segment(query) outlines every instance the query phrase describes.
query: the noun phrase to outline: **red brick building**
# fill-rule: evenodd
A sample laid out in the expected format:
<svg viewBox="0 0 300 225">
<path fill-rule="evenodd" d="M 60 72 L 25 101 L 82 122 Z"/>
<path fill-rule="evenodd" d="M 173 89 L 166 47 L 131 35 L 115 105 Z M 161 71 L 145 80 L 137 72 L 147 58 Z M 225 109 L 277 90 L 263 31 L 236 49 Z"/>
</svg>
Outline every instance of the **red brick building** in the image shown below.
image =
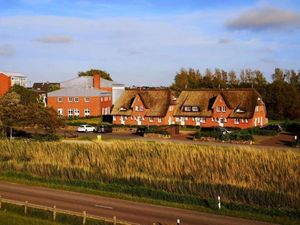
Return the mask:
<svg viewBox="0 0 300 225">
<path fill-rule="evenodd" d="M 11 78 L 8 76 L 2 73 L 0 73 L 0 97 L 4 95 L 4 94 L 10 90 L 11 86 Z"/>
<path fill-rule="evenodd" d="M 254 89 L 240 89 L 218 90 L 208 89 L 200 90 L 182 91 L 178 99 L 173 97 L 170 90 L 166 89 L 130 89 L 125 91 L 115 105 L 112 111 L 113 119 L 113 124 L 134 125 L 170 125 L 172 124 L 207 127 L 216 127 L 220 126 L 225 127 L 246 128 L 266 125 L 268 121 L 266 117 L 266 109 L 261 97 Z"/>
<path fill-rule="evenodd" d="M 60 89 L 52 92 L 48 92 L 47 102 L 48 106 L 52 107 L 57 110 L 58 114 L 65 117 L 81 117 L 94 116 L 109 115 L 111 110 L 112 104 L 112 97 L 113 93 L 114 85 L 121 86 L 120 84 L 115 84 L 114 82 L 106 80 L 100 77 L 100 75 L 94 75 L 93 77 L 89 76 L 80 77 L 60 83 Z"/>
<path fill-rule="evenodd" d="M 176 124 L 185 125 L 207 127 L 217 127 L 246 128 L 266 125 L 268 121 L 266 117 L 266 108 L 259 93 L 253 89 L 235 89 L 221 90 L 208 89 L 204 90 L 197 90 L 183 91 L 178 98 L 176 110 L 174 112 L 175 122 Z"/>
<path fill-rule="evenodd" d="M 24 75 L 20 73 L 4 72 L 0 72 L 0 96 L 2 96 L 7 92 L 10 90 L 13 85 L 18 85 L 26 87 L 27 83 L 27 77 Z"/>
<path fill-rule="evenodd" d="M 113 115 L 113 124 L 132 125 L 159 125 L 171 125 L 173 120 L 172 113 L 173 115 L 174 107 L 176 102 L 172 95 L 170 90 L 166 89 L 127 89 L 119 99 L 114 106 L 111 114 Z"/>
</svg>

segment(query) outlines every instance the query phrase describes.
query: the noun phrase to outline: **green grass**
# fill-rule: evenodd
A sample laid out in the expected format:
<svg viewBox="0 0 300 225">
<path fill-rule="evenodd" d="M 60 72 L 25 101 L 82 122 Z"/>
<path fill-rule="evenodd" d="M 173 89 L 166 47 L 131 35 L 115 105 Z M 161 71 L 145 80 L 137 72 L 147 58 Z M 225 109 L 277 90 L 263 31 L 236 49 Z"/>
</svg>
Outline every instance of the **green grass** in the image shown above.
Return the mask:
<svg viewBox="0 0 300 225">
<path fill-rule="evenodd" d="M 78 118 L 66 119 L 65 121 L 66 125 L 73 126 L 78 126 L 84 124 L 88 124 L 96 126 L 102 121 L 102 118 L 100 117 L 92 117 L 90 118 Z"/>
<path fill-rule="evenodd" d="M 23 216 L 22 215 L 6 211 L 0 211 L 0 224 L 3 225 L 63 225 L 62 223 L 54 222 L 47 220 L 36 218 L 29 217 Z"/>
<path fill-rule="evenodd" d="M 83 218 L 76 216 L 64 214 L 58 212 L 56 215 L 56 220 L 57 221 L 53 222 L 52 212 L 50 211 L 39 209 L 28 207 L 26 217 L 24 214 L 24 206 L 15 205 L 10 203 L 2 203 L 2 207 L 0 211 L 0 224 L 2 225 L 11 220 L 11 214 L 15 219 L 15 224 L 26 225 L 37 225 L 41 224 L 50 225 L 60 224 L 77 225 L 81 225 Z M 112 225 L 112 223 L 98 220 L 91 219 L 87 218 L 86 221 L 86 225 Z"/>
</svg>

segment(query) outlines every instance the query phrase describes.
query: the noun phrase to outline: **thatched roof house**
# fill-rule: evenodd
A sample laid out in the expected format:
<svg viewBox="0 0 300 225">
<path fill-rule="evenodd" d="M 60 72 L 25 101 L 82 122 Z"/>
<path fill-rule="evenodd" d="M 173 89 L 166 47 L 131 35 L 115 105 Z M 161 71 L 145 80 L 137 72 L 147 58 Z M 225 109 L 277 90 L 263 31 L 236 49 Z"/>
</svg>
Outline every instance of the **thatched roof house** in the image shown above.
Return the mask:
<svg viewBox="0 0 300 225">
<path fill-rule="evenodd" d="M 135 89 L 126 89 L 114 106 L 111 113 L 113 115 L 128 116 L 132 115 L 133 111 L 134 111 L 133 107 L 133 103 L 138 96 L 143 104 L 145 108 L 145 112 L 144 116 L 153 117 L 163 117 L 167 114 L 169 106 L 174 103 L 170 89 L 163 89 L 151 88 L 143 89 L 137 88 Z"/>
<path fill-rule="evenodd" d="M 177 101 L 177 106 L 174 112 L 174 116 L 193 116 L 208 117 L 212 117 L 213 113 L 214 104 L 217 97 L 220 96 L 224 99 L 224 101 L 228 108 L 231 112 L 228 118 L 252 118 L 257 105 L 265 105 L 262 101 L 261 95 L 254 89 L 229 89 L 225 90 L 215 89 L 202 89 L 198 90 L 190 90 L 182 91 Z M 195 107 L 199 108 L 197 110 L 188 112 L 183 110 L 186 106 Z"/>
</svg>

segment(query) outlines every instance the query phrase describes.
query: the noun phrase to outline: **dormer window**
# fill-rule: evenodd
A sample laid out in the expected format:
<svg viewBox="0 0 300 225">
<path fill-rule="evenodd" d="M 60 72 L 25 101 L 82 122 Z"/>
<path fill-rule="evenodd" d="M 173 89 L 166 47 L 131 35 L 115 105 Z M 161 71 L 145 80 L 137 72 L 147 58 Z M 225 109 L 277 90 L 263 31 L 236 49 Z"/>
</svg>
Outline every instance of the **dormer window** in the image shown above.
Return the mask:
<svg viewBox="0 0 300 225">
<path fill-rule="evenodd" d="M 184 111 L 186 112 L 190 112 L 191 111 L 191 107 L 189 106 L 184 106 Z"/>
<path fill-rule="evenodd" d="M 192 109 L 193 112 L 199 112 L 199 107 L 197 106 L 193 106 Z"/>
<path fill-rule="evenodd" d="M 128 110 L 124 107 L 121 107 L 120 110 L 121 111 L 125 111 Z"/>
<path fill-rule="evenodd" d="M 226 106 L 222 106 L 222 112 L 226 112 Z"/>
<path fill-rule="evenodd" d="M 239 108 L 237 108 L 235 112 L 238 113 L 244 113 L 245 111 Z"/>
</svg>

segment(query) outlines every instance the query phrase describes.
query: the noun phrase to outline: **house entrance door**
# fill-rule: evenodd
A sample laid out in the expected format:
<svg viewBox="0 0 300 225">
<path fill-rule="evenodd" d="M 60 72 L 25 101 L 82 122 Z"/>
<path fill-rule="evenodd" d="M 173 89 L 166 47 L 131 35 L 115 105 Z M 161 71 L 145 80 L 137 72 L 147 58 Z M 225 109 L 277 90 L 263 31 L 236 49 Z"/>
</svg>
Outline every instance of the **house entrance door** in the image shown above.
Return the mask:
<svg viewBox="0 0 300 225">
<path fill-rule="evenodd" d="M 142 124 L 141 117 L 139 115 L 137 118 L 137 125 L 141 126 L 140 125 Z"/>
<path fill-rule="evenodd" d="M 220 118 L 218 122 L 220 127 L 223 127 L 224 125 L 224 119 L 222 118 Z"/>
</svg>

